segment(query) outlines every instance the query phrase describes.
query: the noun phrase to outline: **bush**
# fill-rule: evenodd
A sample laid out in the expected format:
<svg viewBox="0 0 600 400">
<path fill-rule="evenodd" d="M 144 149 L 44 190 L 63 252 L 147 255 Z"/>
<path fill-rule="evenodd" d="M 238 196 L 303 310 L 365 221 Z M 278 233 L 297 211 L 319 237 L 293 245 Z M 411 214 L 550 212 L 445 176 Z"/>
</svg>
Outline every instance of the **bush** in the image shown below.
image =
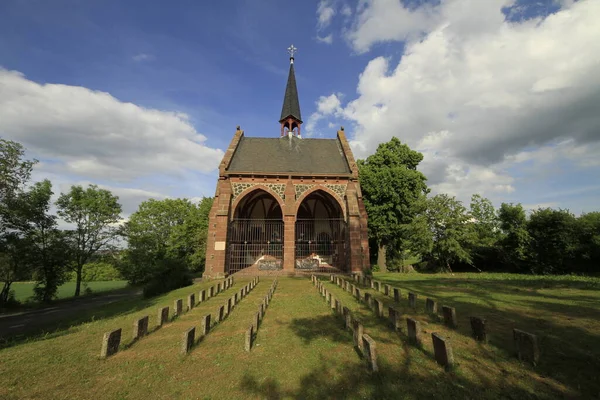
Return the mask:
<svg viewBox="0 0 600 400">
<path fill-rule="evenodd" d="M 84 265 L 82 272 L 82 280 L 86 282 L 99 281 L 114 281 L 123 279 L 123 277 L 113 264 L 105 262 L 91 262 Z"/>
<path fill-rule="evenodd" d="M 158 265 L 157 266 L 160 271 L 156 276 L 146 283 L 143 289 L 143 294 L 145 298 L 152 297 L 168 292 L 175 289 L 191 285 L 193 282 L 191 275 L 184 262 L 176 259 L 167 259 L 163 260 L 157 261 Z"/>
</svg>

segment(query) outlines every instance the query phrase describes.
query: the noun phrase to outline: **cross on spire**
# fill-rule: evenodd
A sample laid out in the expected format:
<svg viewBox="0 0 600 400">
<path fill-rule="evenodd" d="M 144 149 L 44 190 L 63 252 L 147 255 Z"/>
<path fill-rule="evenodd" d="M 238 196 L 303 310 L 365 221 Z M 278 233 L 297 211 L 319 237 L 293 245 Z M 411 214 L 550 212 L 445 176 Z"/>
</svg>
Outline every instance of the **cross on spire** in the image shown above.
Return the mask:
<svg viewBox="0 0 600 400">
<path fill-rule="evenodd" d="M 293 43 L 287 50 L 290 55 L 290 59 L 292 60 L 294 59 L 294 55 L 297 51 L 298 49 L 294 47 Z"/>
</svg>

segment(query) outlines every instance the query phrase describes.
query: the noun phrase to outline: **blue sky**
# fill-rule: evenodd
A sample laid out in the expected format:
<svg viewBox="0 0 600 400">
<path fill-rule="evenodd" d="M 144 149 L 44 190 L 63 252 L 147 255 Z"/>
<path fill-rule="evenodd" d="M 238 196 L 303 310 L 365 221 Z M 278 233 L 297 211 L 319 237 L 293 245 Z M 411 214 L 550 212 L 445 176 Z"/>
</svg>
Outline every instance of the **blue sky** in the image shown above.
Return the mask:
<svg viewBox="0 0 600 400">
<path fill-rule="evenodd" d="M 289 63 L 286 48 L 292 43 L 299 49 L 295 63 L 305 134 L 315 137 L 334 137 L 338 126 L 345 125 L 357 157 L 365 157 L 394 135 L 425 154 L 423 168 L 435 192 L 447 192 L 468 203 L 471 193 L 480 193 L 496 202 L 520 202 L 533 209 L 538 205 L 568 208 L 577 213 L 596 210 L 600 194 L 600 124 L 595 107 L 600 93 L 598 29 L 600 10 L 596 0 L 490 1 L 453 0 L 427 1 L 372 0 L 368 1 L 209 1 L 5 0 L 0 3 L 0 136 L 22 142 L 41 163 L 36 169 L 36 179 L 51 178 L 58 193 L 74 183 L 97 183 L 115 191 L 122 198 L 127 215 L 146 197 L 197 197 L 213 195 L 218 163 L 238 124 L 250 136 L 277 137 L 279 116 Z"/>
</svg>

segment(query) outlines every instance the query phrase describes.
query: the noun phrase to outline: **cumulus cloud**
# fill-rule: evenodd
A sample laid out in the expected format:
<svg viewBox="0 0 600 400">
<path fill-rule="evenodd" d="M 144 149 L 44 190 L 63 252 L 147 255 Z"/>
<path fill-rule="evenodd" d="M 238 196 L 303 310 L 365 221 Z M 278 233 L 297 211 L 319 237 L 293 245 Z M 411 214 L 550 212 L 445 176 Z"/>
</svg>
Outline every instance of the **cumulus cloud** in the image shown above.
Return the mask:
<svg viewBox="0 0 600 400">
<path fill-rule="evenodd" d="M 318 35 L 317 36 L 317 41 L 321 43 L 332 44 L 333 42 L 333 35 L 332 34 L 322 37 Z"/>
<path fill-rule="evenodd" d="M 321 96 L 316 102 L 317 111 L 310 115 L 305 128 L 308 136 L 314 136 L 316 132 L 315 130 L 319 121 L 328 116 L 334 115 L 335 116 L 340 116 L 343 110 L 341 106 L 340 94 L 335 93 L 328 96 Z"/>
<path fill-rule="evenodd" d="M 186 114 L 145 108 L 120 101 L 109 94 L 80 87 L 57 84 L 39 84 L 28 79 L 18 72 L 0 69 L 0 130 L 3 136 L 23 143 L 36 157 L 46 160 L 54 170 L 87 178 L 127 181 L 158 173 L 170 175 L 176 175 L 188 170 L 208 172 L 216 168 L 223 155 L 221 150 L 208 147 L 205 143 L 206 137 L 196 131 Z"/>
<path fill-rule="evenodd" d="M 357 156 L 363 157 L 373 152 L 378 144 L 395 135 L 425 154 L 423 168 L 435 190 L 468 197 L 472 193 L 509 193 L 515 190 L 515 178 L 509 169 L 528 156 L 535 165 L 541 165 L 542 154 L 550 152 L 578 167 L 598 167 L 600 119 L 597 106 L 600 102 L 600 44 L 600 2 L 592 0 L 562 1 L 560 10 L 550 15 L 512 21 L 506 19 L 506 8 L 514 5 L 514 1 L 502 0 L 473 1 L 465 0 L 445 0 L 409 7 L 397 0 L 362 1 L 347 37 L 355 51 L 363 53 L 379 42 L 404 41 L 405 52 L 397 65 L 384 56 L 372 59 L 359 77 L 356 98 L 335 111 L 356 125 L 352 144 Z"/>
<path fill-rule="evenodd" d="M 332 0 L 321 0 L 317 7 L 317 26 L 319 30 L 326 28 L 331 22 L 336 12 L 333 6 L 334 5 Z"/>
</svg>

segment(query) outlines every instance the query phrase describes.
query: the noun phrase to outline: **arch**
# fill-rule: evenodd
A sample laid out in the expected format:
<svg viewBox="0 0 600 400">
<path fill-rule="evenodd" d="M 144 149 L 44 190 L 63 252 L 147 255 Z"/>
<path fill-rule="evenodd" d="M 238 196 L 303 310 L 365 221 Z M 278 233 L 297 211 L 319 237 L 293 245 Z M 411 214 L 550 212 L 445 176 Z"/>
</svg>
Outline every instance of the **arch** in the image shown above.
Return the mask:
<svg viewBox="0 0 600 400">
<path fill-rule="evenodd" d="M 347 218 L 346 207 L 345 202 L 341 200 L 337 194 L 330 189 L 322 185 L 317 185 L 304 192 L 296 201 L 295 206 L 295 210 L 294 214 L 297 219 L 298 212 L 302 204 L 306 198 L 313 193 L 317 191 L 321 191 L 325 192 L 331 196 L 336 202 L 339 206 L 342 212 L 342 217 L 345 221 Z"/>
<path fill-rule="evenodd" d="M 230 220 L 233 220 L 234 216 L 235 216 L 239 206 L 240 202 L 253 192 L 259 190 L 265 191 L 272 196 L 274 200 L 278 203 L 283 213 L 284 207 L 284 203 L 280 196 L 270 188 L 263 184 L 257 184 L 250 187 L 241 192 L 235 199 L 232 204 L 231 209 L 232 211 L 230 215 Z"/>
</svg>

